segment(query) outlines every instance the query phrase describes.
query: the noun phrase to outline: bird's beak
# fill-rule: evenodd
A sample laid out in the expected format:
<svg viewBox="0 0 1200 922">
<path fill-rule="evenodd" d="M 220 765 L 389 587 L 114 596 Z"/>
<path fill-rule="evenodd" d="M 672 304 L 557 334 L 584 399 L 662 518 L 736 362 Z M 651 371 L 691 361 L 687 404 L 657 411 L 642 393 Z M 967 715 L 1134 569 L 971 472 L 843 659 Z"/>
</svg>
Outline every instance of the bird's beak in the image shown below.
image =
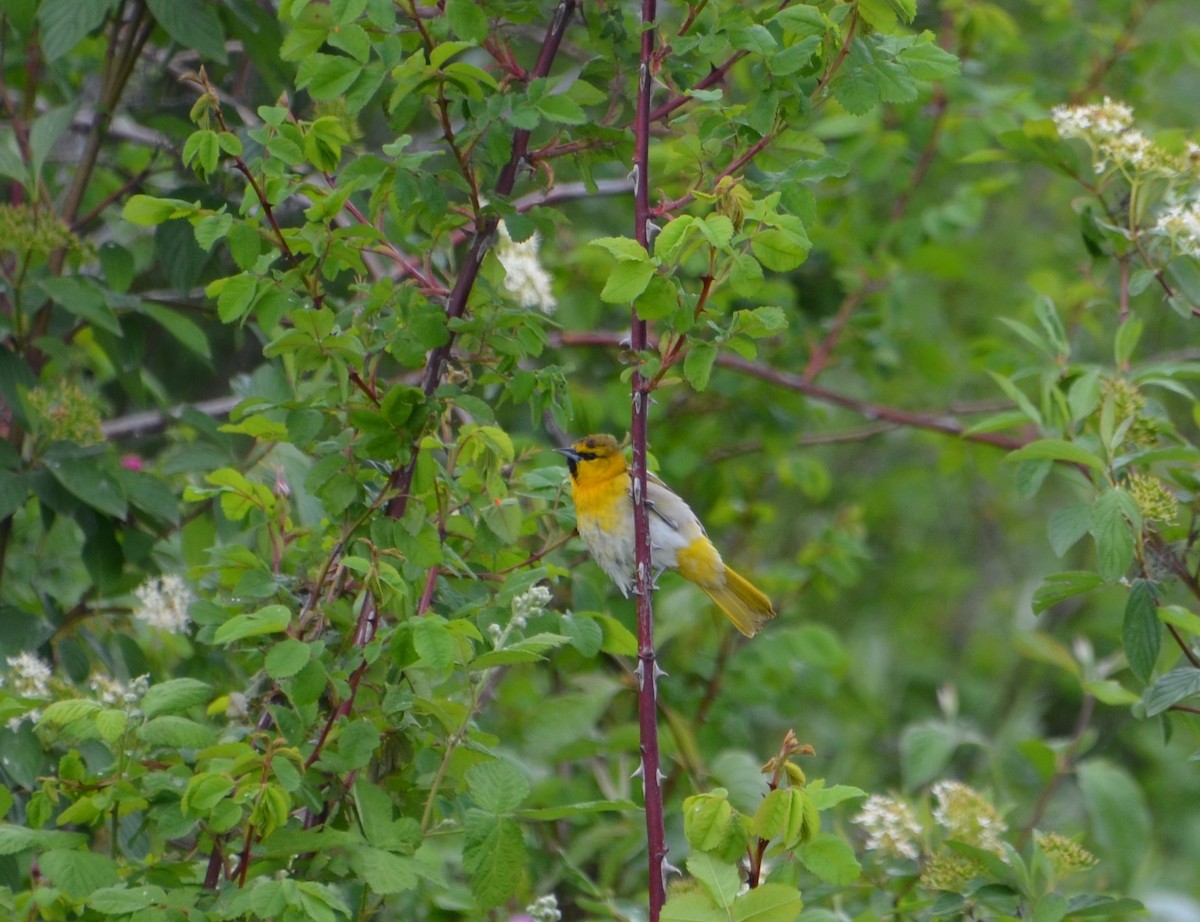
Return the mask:
<svg viewBox="0 0 1200 922">
<path fill-rule="evenodd" d="M 572 448 L 568 447 L 553 449 L 558 453 L 563 454 L 570 462 L 577 462 L 581 459 L 581 455 Z"/>
</svg>

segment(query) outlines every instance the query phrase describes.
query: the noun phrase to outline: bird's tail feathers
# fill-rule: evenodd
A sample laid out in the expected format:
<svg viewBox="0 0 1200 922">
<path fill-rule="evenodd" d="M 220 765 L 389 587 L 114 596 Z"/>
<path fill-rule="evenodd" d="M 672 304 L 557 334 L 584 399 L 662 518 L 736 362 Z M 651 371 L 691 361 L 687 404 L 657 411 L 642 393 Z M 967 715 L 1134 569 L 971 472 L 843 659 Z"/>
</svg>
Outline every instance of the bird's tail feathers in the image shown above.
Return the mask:
<svg viewBox="0 0 1200 922">
<path fill-rule="evenodd" d="M 747 636 L 753 636 L 768 621 L 777 616 L 770 600 L 764 593 L 727 565 L 724 569 L 724 582 L 720 585 L 700 586 L 740 632 Z"/>
</svg>

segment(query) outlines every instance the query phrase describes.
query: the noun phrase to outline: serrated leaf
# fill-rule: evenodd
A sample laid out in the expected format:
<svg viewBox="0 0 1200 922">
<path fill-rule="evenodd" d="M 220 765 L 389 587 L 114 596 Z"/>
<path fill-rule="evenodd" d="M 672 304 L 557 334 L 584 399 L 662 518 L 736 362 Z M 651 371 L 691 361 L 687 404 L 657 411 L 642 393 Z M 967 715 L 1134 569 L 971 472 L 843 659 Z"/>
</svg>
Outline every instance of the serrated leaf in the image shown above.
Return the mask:
<svg viewBox="0 0 1200 922">
<path fill-rule="evenodd" d="M 713 367 L 719 351 L 717 346 L 714 342 L 692 340 L 684 359 L 684 375 L 690 385 L 697 391 L 703 391 L 707 388 Z"/>
<path fill-rule="evenodd" d="M 180 716 L 167 715 L 151 719 L 138 728 L 137 736 L 145 742 L 153 745 L 181 749 L 200 749 L 213 744 L 216 739 L 216 732 L 211 728 Z"/>
<path fill-rule="evenodd" d="M 714 902 L 723 909 L 731 906 L 741 886 L 741 876 L 734 865 L 719 861 L 707 854 L 700 853 L 689 856 L 686 863 L 689 873 L 703 884 Z"/>
<path fill-rule="evenodd" d="M 499 760 L 477 764 L 466 772 L 466 781 L 471 795 L 480 808 L 496 814 L 507 814 L 516 809 L 529 793 L 529 785 L 523 775 L 507 762 Z"/>
<path fill-rule="evenodd" d="M 692 796 L 684 800 L 683 813 L 685 836 L 692 847 L 700 851 L 710 851 L 720 846 L 733 819 L 733 811 L 723 789 L 716 789 L 705 794 Z"/>
<path fill-rule="evenodd" d="M 89 897 L 96 890 L 116 884 L 119 878 L 118 865 L 112 858 L 98 853 L 71 849 L 55 849 L 41 853 L 38 859 L 40 871 L 60 890 L 71 899 L 81 902 Z"/>
<path fill-rule="evenodd" d="M 1143 696 L 1147 716 L 1152 717 L 1164 712 L 1174 705 L 1188 698 L 1200 694 L 1200 670 L 1190 666 L 1175 669 L 1159 677 L 1146 691 Z"/>
<path fill-rule="evenodd" d="M 800 892 L 791 886 L 767 882 L 747 891 L 736 899 L 731 909 L 732 922 L 791 922 L 798 917 L 803 909 L 803 903 Z"/>
<path fill-rule="evenodd" d="M 142 698 L 139 706 L 146 717 L 151 718 L 164 714 L 182 713 L 192 707 L 206 704 L 213 698 L 213 688 L 205 682 L 193 678 L 181 677 L 156 684 L 150 687 Z"/>
<path fill-rule="evenodd" d="M 524 809 L 515 812 L 518 817 L 525 820 L 552 821 L 604 812 L 635 812 L 641 809 L 637 804 L 630 800 L 618 799 L 614 800 L 588 801 L 558 806 Z"/>
<path fill-rule="evenodd" d="M 850 845 L 844 840 L 830 833 L 819 833 L 816 837 L 802 846 L 797 853 L 799 858 L 812 873 L 826 882 L 838 886 L 846 886 L 857 880 L 861 872 L 861 868 Z"/>
<path fill-rule="evenodd" d="M 355 849 L 351 852 L 351 865 L 373 892 L 382 895 L 393 894 L 416 888 L 419 879 L 415 870 L 416 861 L 412 858 L 376 848 L 363 846 Z"/>
<path fill-rule="evenodd" d="M 463 850 L 463 864 L 470 876 L 469 883 L 480 909 L 487 910 L 500 904 L 516 891 L 525 868 L 525 846 L 519 825 L 511 817 L 497 816 L 473 809 L 467 813 L 465 822 L 466 840 Z"/>
<path fill-rule="evenodd" d="M 1154 584 L 1146 579 L 1134 579 L 1131 585 L 1124 614 L 1122 633 L 1123 645 L 1130 668 L 1144 682 L 1149 681 L 1160 651 L 1163 627 L 1157 615 L 1157 602 Z"/>
<path fill-rule="evenodd" d="M 252 613 L 236 615 L 217 628 L 213 638 L 215 643 L 225 645 L 249 637 L 281 632 L 287 629 L 291 621 L 291 611 L 284 605 L 274 604 L 266 606 Z"/>
<path fill-rule="evenodd" d="M 805 260 L 811 247 L 806 234 L 774 228 L 767 228 L 754 235 L 751 239 L 751 253 L 766 268 L 775 272 L 788 272 L 800 266 Z"/>
<path fill-rule="evenodd" d="M 631 303 L 645 291 L 656 270 L 654 263 L 648 261 L 636 262 L 626 260 L 617 263 L 612 269 L 600 294 L 601 299 L 607 303 L 622 304 Z"/>
<path fill-rule="evenodd" d="M 1101 494 L 1092 504 L 1090 531 L 1097 547 L 1097 567 L 1100 574 L 1106 581 L 1116 580 L 1126 573 L 1132 562 L 1134 547 L 1133 527 L 1140 526 L 1137 508 L 1129 494 L 1120 488 L 1113 488 Z"/>
</svg>

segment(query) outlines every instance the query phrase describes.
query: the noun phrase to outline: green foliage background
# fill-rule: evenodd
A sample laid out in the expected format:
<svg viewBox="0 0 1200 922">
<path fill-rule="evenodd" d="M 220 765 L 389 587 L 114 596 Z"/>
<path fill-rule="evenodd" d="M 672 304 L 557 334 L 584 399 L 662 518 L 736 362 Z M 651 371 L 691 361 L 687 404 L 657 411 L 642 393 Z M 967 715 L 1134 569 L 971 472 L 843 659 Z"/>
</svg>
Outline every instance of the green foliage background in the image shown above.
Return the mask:
<svg viewBox="0 0 1200 922">
<path fill-rule="evenodd" d="M 659 236 L 650 254 L 634 243 L 630 169 L 639 56 L 637 4 L 520 2 L 0 0 L 0 336 L 0 723 L 0 910 L 16 919 L 508 919 L 550 893 L 566 918 L 646 918 L 646 869 L 635 699 L 633 612 L 578 545 L 555 446 L 568 435 L 627 430 L 633 365 L 656 382 L 649 441 L 659 473 L 698 510 L 723 554 L 773 597 L 780 619 L 746 642 L 690 586 L 668 573 L 655 596 L 669 859 L 682 868 L 664 919 L 1060 918 L 1133 912 L 1136 898 L 1163 920 L 1200 914 L 1195 710 L 1200 693 L 1196 398 L 1200 230 L 1167 239 L 1156 227 L 1200 194 L 1193 101 L 1200 92 L 1200 28 L 1189 0 L 1102 0 L 659 4 L 649 174 Z M 1058 136 L 1050 110 L 1108 98 L 1127 103 L 1152 149 L 1137 162 Z M 1007 846 L 953 845 L 930 790 L 948 778 L 968 783 L 1004 816 Z M 915 858 L 888 857 L 854 820 L 869 793 L 907 800 L 923 827 Z M 512 241 L 536 241 L 556 304 L 544 311 L 507 285 L 499 220 Z M 1035 830 L 1077 839 L 1100 862 L 1067 875 Z M 630 302 L 650 321 L 656 349 L 638 357 L 627 348 Z M 170 631 L 145 616 L 183 598 L 190 624 Z M 563 47 L 534 62 L 558 24 Z"/>
</svg>

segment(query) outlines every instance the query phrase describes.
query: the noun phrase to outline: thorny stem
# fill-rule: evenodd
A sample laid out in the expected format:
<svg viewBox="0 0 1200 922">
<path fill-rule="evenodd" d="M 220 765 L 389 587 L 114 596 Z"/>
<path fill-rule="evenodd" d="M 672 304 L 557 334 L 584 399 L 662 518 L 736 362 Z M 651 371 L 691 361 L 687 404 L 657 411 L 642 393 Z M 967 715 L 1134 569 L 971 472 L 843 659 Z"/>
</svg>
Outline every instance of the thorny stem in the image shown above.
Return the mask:
<svg viewBox="0 0 1200 922">
<path fill-rule="evenodd" d="M 631 419 L 632 465 L 631 471 L 635 545 L 635 587 L 637 610 L 640 750 L 647 836 L 649 908 L 649 922 L 658 922 L 665 899 L 666 847 L 657 717 L 657 682 L 659 673 L 653 641 L 653 581 L 648 511 L 646 506 L 648 409 L 652 385 L 635 366 L 632 378 L 632 412 Z M 653 82 L 656 0 L 642 0 L 642 26 L 634 132 L 635 220 L 634 237 L 642 247 L 650 251 L 649 146 L 651 117 L 650 104 Z M 635 303 L 631 312 L 631 347 L 637 355 L 647 348 L 647 323 L 639 317 Z"/>
</svg>

